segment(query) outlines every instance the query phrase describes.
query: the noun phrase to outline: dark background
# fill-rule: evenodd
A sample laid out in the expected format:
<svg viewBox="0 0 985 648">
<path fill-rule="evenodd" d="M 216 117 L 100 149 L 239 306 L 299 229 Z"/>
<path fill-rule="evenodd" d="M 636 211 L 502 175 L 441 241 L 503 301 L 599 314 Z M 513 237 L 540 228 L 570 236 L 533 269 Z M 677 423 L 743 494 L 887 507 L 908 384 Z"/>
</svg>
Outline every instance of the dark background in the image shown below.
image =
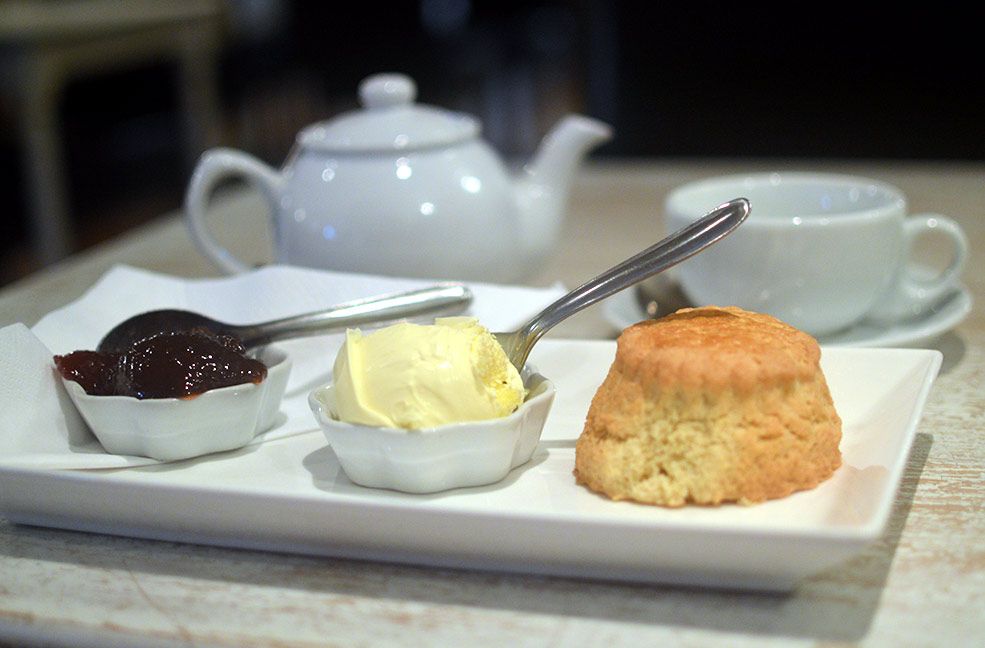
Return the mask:
<svg viewBox="0 0 985 648">
<path fill-rule="evenodd" d="M 557 117 L 567 111 L 584 112 L 614 124 L 616 139 L 594 153 L 595 158 L 668 157 L 955 160 L 985 160 L 985 70 L 979 20 L 966 7 L 873 8 L 825 3 L 751 7 L 702 3 L 567 1 L 399 0 L 352 3 L 263 0 L 230 0 L 226 5 L 229 28 L 219 67 L 225 144 L 240 147 L 275 165 L 284 160 L 297 128 L 355 107 L 357 82 L 376 71 L 403 71 L 417 79 L 420 101 L 474 113 L 484 122 L 485 137 L 508 156 L 526 155 Z M 74 212 L 83 247 L 178 206 L 191 169 L 179 135 L 182 126 L 172 81 L 176 70 L 162 64 L 81 80 L 67 89 L 61 106 Z M 24 247 L 26 208 L 17 138 L 3 137 L 0 159 L 4 253 Z M 6 280 L 33 267 L 25 254 L 7 254 Z"/>
</svg>

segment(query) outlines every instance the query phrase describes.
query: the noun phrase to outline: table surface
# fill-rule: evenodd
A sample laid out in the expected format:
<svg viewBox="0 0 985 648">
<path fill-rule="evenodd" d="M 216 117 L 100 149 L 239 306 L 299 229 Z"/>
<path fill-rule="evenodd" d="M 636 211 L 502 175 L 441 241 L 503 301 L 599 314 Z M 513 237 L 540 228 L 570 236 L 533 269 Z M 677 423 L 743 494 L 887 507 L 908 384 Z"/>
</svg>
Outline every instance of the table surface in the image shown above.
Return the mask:
<svg viewBox="0 0 985 648">
<path fill-rule="evenodd" d="M 525 646 L 666 645 L 863 645 L 867 646 L 980 645 L 985 641 L 985 238 L 985 164 L 944 162 L 647 160 L 593 162 L 577 178 L 561 242 L 552 261 L 528 283 L 576 285 L 662 236 L 661 206 L 664 195 L 677 184 L 712 175 L 761 170 L 802 169 L 857 173 L 895 184 L 907 194 L 912 212 L 939 212 L 958 220 L 969 236 L 972 254 L 962 279 L 974 298 L 973 312 L 960 325 L 931 344 L 944 354 L 942 371 L 931 392 L 888 527 L 880 539 L 857 557 L 812 577 L 788 594 L 718 591 L 408 566 L 160 542 L 13 525 L 0 517 L 0 645 L 245 645 L 502 645 Z M 0 289 L 0 327 L 19 321 L 32 326 L 43 314 L 74 300 L 112 265 L 122 263 L 184 277 L 219 276 L 217 269 L 195 249 L 177 212 Z M 218 198 L 213 215 L 225 244 L 254 262 L 269 260 L 266 213 L 256 193 L 245 192 Z M 547 335 L 570 338 L 614 338 L 619 332 L 605 319 L 600 303 L 562 323 Z"/>
</svg>

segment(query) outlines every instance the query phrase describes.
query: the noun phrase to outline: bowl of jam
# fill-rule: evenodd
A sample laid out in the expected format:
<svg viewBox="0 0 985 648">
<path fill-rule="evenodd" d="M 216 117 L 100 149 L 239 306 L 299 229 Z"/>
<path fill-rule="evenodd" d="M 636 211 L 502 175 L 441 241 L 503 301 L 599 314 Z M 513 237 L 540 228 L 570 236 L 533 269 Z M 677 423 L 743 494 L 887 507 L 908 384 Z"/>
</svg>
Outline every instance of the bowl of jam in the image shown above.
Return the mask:
<svg viewBox="0 0 985 648">
<path fill-rule="evenodd" d="M 54 357 L 55 368 L 79 412 L 106 451 L 115 454 L 143 456 L 162 461 L 173 461 L 242 447 L 275 424 L 291 367 L 290 357 L 275 346 L 267 346 L 249 355 L 237 339 L 203 330 L 158 333 L 148 337 L 121 351 L 78 351 Z"/>
</svg>

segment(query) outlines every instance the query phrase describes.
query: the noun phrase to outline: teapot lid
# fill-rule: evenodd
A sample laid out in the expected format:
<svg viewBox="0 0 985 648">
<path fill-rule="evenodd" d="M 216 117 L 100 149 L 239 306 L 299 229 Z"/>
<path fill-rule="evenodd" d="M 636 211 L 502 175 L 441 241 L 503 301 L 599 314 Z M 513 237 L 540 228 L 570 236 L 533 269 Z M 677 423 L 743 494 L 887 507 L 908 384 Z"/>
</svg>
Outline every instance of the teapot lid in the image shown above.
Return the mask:
<svg viewBox="0 0 985 648">
<path fill-rule="evenodd" d="M 480 129 L 478 121 L 470 116 L 414 102 L 417 92 L 415 81 L 403 74 L 386 73 L 369 76 L 359 84 L 359 93 L 362 109 L 348 112 L 329 120 L 311 125 L 302 130 L 298 137 L 300 146 L 340 152 L 403 151 L 435 146 L 444 146 L 477 136 Z"/>
</svg>

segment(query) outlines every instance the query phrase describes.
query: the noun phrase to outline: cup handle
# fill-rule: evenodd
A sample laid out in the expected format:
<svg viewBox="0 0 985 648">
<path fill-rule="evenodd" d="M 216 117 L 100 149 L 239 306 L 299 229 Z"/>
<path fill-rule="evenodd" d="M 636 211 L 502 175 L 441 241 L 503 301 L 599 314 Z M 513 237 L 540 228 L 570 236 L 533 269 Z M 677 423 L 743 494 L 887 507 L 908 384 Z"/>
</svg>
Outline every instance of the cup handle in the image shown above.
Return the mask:
<svg viewBox="0 0 985 648">
<path fill-rule="evenodd" d="M 234 178 L 242 178 L 262 192 L 273 211 L 284 182 L 281 174 L 254 157 L 233 149 L 218 148 L 205 151 L 198 161 L 185 195 L 185 218 L 193 239 L 200 250 L 225 272 L 232 275 L 253 269 L 238 259 L 228 250 L 216 241 L 206 223 L 207 208 L 213 191 L 221 181 Z"/>
<path fill-rule="evenodd" d="M 966 235 L 956 222 L 940 214 L 927 213 L 911 216 L 904 221 L 904 256 L 894 280 L 886 294 L 880 299 L 869 313 L 867 319 L 876 324 L 887 325 L 924 314 L 957 287 L 961 273 L 967 261 L 968 243 Z M 916 276 L 911 259 L 914 245 L 919 238 L 932 233 L 949 238 L 952 248 L 952 259 L 948 267 L 936 276 L 928 278 Z"/>
</svg>

